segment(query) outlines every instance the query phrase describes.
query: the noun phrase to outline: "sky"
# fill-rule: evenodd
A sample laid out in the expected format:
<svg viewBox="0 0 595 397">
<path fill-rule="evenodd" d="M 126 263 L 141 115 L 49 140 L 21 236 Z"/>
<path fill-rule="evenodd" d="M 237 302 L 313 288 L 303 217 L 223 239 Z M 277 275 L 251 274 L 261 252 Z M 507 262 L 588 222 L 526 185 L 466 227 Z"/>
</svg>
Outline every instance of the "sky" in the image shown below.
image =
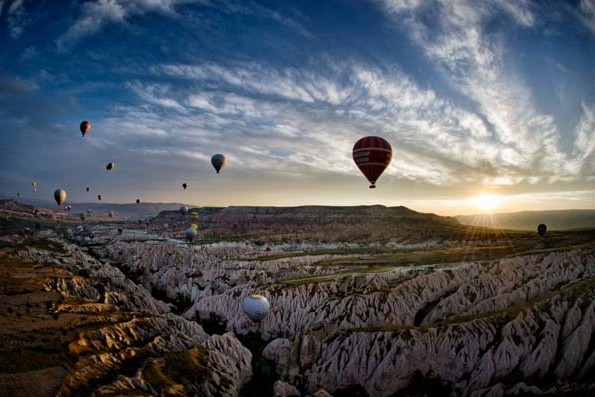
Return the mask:
<svg viewBox="0 0 595 397">
<path fill-rule="evenodd" d="M 404 205 L 415 210 L 448 215 L 476 213 L 487 208 L 500 211 L 595 208 L 595 0 L 560 1 L 556 0 L 327 0 L 323 1 L 213 0 L 96 0 L 88 1 L 0 0 L 0 194 L 51 199 L 55 189 L 63 186 L 72 202 L 91 201 L 100 192 L 105 202 L 182 202 L 204 206 L 253 205 Z M 354 163 L 351 152 L 355 141 L 367 135 L 383 136 L 393 147 L 393 159 L 373 190 Z M 214 153 L 224 153 L 228 164 L 218 175 L 209 162 Z M 93 129 L 83 138 L 79 132 L 79 123 L 89 119 Z M 490 206 L 475 197 L 491 194 Z M 107 162 L 117 163 L 114 172 L 104 170 Z M 35 193 L 29 188 L 33 179 L 39 184 Z"/>
</svg>

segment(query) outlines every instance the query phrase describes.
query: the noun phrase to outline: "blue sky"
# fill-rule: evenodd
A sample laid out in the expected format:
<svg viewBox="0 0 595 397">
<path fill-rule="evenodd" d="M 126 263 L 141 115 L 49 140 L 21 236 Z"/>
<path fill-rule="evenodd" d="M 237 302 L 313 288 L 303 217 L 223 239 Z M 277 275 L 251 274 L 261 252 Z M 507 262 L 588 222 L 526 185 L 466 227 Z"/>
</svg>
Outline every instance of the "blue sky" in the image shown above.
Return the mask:
<svg viewBox="0 0 595 397">
<path fill-rule="evenodd" d="M 92 200 L 86 186 L 109 202 L 179 201 L 203 205 L 290 205 L 313 204 L 346 205 L 373 204 L 398 205 L 445 214 L 478 212 L 468 199 L 481 194 L 501 195 L 501 210 L 595 208 L 595 0 L 568 1 L 470 0 L 233 1 L 149 0 L 52 1 L 0 0 L 0 194 L 50 197 L 54 189 L 63 186 L 73 201 Z M 393 145 L 394 159 L 372 191 L 351 159 L 353 142 L 366 135 L 381 135 Z M 209 163 L 213 153 L 225 153 L 229 165 L 217 176 Z M 81 139 L 78 123 L 90 119 L 93 130 Z M 113 160 L 118 166 L 108 175 L 104 165 Z M 35 195 L 29 188 L 32 179 L 39 183 Z M 191 186 L 183 192 L 181 182 Z"/>
</svg>

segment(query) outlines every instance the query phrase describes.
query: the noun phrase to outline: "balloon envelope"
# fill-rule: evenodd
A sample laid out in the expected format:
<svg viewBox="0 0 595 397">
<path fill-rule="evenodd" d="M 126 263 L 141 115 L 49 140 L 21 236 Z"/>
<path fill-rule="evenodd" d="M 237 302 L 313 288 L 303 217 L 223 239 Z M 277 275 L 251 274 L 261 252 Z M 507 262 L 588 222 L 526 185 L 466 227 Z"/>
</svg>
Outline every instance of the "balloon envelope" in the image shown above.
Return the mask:
<svg viewBox="0 0 595 397">
<path fill-rule="evenodd" d="M 106 166 L 106 170 L 110 171 L 116 168 L 114 167 L 116 166 L 114 162 L 109 162 Z"/>
<path fill-rule="evenodd" d="M 188 228 L 185 232 L 186 239 L 190 242 L 193 242 L 194 239 L 197 235 L 197 231 L 192 228 Z"/>
<path fill-rule="evenodd" d="M 111 211 L 109 211 L 108 215 L 111 219 L 113 216 L 113 212 Z"/>
<path fill-rule="evenodd" d="M 91 127 L 91 125 L 89 121 L 84 121 L 80 123 L 80 130 L 82 134 L 83 137 L 90 131 Z"/>
<path fill-rule="evenodd" d="M 184 215 L 188 212 L 188 208 L 186 206 L 182 206 L 181 208 L 180 206 L 180 212 Z"/>
<path fill-rule="evenodd" d="M 245 314 L 254 322 L 258 322 L 265 318 L 268 314 L 270 308 L 270 304 L 268 300 L 264 296 L 258 295 L 250 295 L 243 300 L 242 306 Z"/>
<path fill-rule="evenodd" d="M 97 198 L 100 202 L 102 200 L 102 196 L 100 193 L 98 196 L 97 194 Z"/>
<path fill-rule="evenodd" d="M 90 187 L 86 187 L 86 191 L 89 192 L 90 191 Z"/>
<path fill-rule="evenodd" d="M 140 199 L 136 199 L 136 204 L 140 204 Z"/>
<path fill-rule="evenodd" d="M 57 189 L 54 193 L 54 198 L 58 205 L 62 205 L 65 202 L 67 195 L 66 191 L 63 189 Z"/>
<path fill-rule="evenodd" d="M 375 184 L 377 180 L 392 160 L 392 149 L 389 143 L 383 138 L 375 136 L 369 136 L 360 139 L 354 145 L 352 153 L 354 161 L 360 170 L 371 183 L 370 188 L 375 188 Z"/>
<path fill-rule="evenodd" d="M 540 236 L 544 236 L 547 230 L 547 226 L 544 224 L 539 224 L 537 230 Z"/>
<path fill-rule="evenodd" d="M 198 225 L 194 224 L 192 224 L 191 226 L 191 230 L 192 229 L 196 231 L 198 229 Z"/>
<path fill-rule="evenodd" d="M 211 162 L 217 173 L 219 173 L 225 164 L 226 160 L 224 155 L 220 154 L 216 154 L 212 156 L 211 161 Z"/>
<path fill-rule="evenodd" d="M 188 185 L 186 184 L 188 183 L 184 183 L 182 184 L 184 191 L 186 189 Z"/>
</svg>

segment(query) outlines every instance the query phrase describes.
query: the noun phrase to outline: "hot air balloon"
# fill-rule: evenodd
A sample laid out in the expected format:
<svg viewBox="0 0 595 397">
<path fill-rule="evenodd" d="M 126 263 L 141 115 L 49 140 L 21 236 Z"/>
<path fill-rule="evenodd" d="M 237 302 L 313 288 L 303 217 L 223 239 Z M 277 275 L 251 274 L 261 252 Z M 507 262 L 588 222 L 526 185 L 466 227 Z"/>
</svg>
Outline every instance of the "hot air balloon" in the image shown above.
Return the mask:
<svg viewBox="0 0 595 397">
<path fill-rule="evenodd" d="M 90 187 L 86 187 L 86 191 L 89 192 L 90 191 Z"/>
<path fill-rule="evenodd" d="M 220 154 L 216 154 L 212 156 L 211 161 L 211 162 L 217 173 L 219 173 L 225 164 L 226 160 L 224 155 Z"/>
<path fill-rule="evenodd" d="M 389 143 L 383 138 L 375 136 L 368 136 L 357 141 L 354 145 L 352 155 L 356 164 L 361 171 L 371 183 L 370 188 L 375 188 L 375 184 L 377 180 L 390 163 L 392 158 L 392 149 Z"/>
<path fill-rule="evenodd" d="M 36 187 L 37 183 L 34 181 L 31 183 L 33 192 L 36 192 Z"/>
<path fill-rule="evenodd" d="M 186 206 L 182 206 L 181 208 L 180 206 L 180 210 L 181 214 L 185 215 L 188 211 L 188 208 Z"/>
<path fill-rule="evenodd" d="M 17 197 L 21 198 L 20 197 L 20 192 L 18 192 L 17 195 Z"/>
<path fill-rule="evenodd" d="M 98 193 L 97 198 L 100 202 L 102 200 L 102 196 L 103 195 L 99 194 Z"/>
<path fill-rule="evenodd" d="M 193 230 L 197 231 L 198 229 L 198 225 L 196 224 L 192 224 L 191 227 Z"/>
<path fill-rule="evenodd" d="M 114 212 L 110 211 L 109 210 L 108 215 L 111 219 L 113 217 L 113 213 Z"/>
<path fill-rule="evenodd" d="M 547 226 L 544 224 L 539 224 L 537 230 L 539 235 L 543 237 L 545 234 L 547 230 Z"/>
<path fill-rule="evenodd" d="M 136 204 L 140 204 L 140 199 L 136 199 Z"/>
<path fill-rule="evenodd" d="M 244 299 L 242 305 L 244 312 L 251 320 L 255 322 L 259 322 L 267 316 L 270 308 L 270 304 L 268 300 L 264 296 L 258 295 L 250 295 Z"/>
<path fill-rule="evenodd" d="M 61 189 L 57 189 L 54 193 L 54 198 L 55 200 L 59 206 L 63 204 L 65 202 L 67 195 L 67 194 L 65 190 L 60 188 Z"/>
<path fill-rule="evenodd" d="M 122 228 L 118 228 L 117 230 L 119 235 L 121 235 L 123 231 L 123 229 Z"/>
<path fill-rule="evenodd" d="M 186 184 L 188 183 L 183 183 L 182 185 L 184 190 L 186 190 L 188 185 Z"/>
<path fill-rule="evenodd" d="M 190 212 L 190 219 L 193 221 L 198 221 L 199 217 L 198 213 L 193 211 L 194 212 Z"/>
<path fill-rule="evenodd" d="M 112 171 L 116 166 L 114 162 L 109 162 L 106 166 L 106 170 L 108 171 Z"/>
<path fill-rule="evenodd" d="M 86 212 L 87 214 L 91 214 L 91 209 L 87 209 Z"/>
<path fill-rule="evenodd" d="M 82 134 L 83 137 L 90 131 L 91 127 L 91 125 L 89 121 L 84 121 L 80 123 L 80 130 Z"/>
<path fill-rule="evenodd" d="M 197 236 L 197 231 L 192 228 L 188 228 L 185 232 L 186 239 L 191 243 L 193 242 L 195 237 Z"/>
<path fill-rule="evenodd" d="M 86 218 L 86 214 L 82 212 L 79 215 L 81 221 L 84 221 Z"/>
</svg>

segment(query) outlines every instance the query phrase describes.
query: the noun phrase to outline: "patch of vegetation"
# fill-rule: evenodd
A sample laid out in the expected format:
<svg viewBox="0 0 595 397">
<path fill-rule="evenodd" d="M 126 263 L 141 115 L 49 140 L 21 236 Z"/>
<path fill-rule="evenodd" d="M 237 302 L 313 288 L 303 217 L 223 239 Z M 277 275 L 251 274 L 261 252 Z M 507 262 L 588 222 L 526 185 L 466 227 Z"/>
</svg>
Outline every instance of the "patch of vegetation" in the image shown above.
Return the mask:
<svg viewBox="0 0 595 397">
<path fill-rule="evenodd" d="M 253 353 L 252 362 L 253 376 L 240 392 L 239 397 L 254 397 L 269 396 L 273 394 L 273 388 L 274 384 L 279 378 L 276 372 L 274 362 L 262 356 L 262 352 L 268 343 L 262 340 L 258 334 L 249 334 L 242 336 L 237 336 L 241 343 Z"/>
<path fill-rule="evenodd" d="M 150 360 L 143 370 L 143 377 L 161 394 L 167 393 L 167 389 L 172 386 L 178 384 L 186 386 L 194 383 L 198 383 L 207 378 L 209 371 L 207 367 L 207 358 L 208 352 L 202 347 L 195 347 L 190 349 L 177 352 L 170 352 L 166 353 L 161 357 L 156 359 Z"/>
</svg>

